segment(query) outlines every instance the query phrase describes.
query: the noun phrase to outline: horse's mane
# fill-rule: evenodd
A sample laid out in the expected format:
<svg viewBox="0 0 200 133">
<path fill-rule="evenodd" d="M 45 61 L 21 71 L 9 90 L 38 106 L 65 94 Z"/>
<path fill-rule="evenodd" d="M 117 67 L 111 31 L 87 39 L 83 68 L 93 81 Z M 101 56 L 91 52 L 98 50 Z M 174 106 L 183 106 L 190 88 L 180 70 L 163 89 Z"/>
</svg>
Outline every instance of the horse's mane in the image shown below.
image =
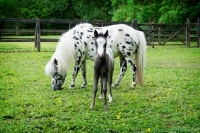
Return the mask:
<svg viewBox="0 0 200 133">
<path fill-rule="evenodd" d="M 53 55 L 52 56 L 51 60 L 46 64 L 45 69 L 45 73 L 48 75 L 52 75 L 55 71 L 54 64 L 54 60 L 56 59 L 58 63 L 58 72 L 62 74 L 66 74 L 66 73 L 69 69 L 71 64 L 74 63 L 75 51 L 75 49 L 73 35 L 74 30 L 81 28 L 88 27 L 86 28 L 90 28 L 94 27 L 92 25 L 87 23 L 83 23 L 76 26 L 72 29 L 71 29 L 65 33 L 61 36 L 56 47 L 56 49 Z"/>
</svg>

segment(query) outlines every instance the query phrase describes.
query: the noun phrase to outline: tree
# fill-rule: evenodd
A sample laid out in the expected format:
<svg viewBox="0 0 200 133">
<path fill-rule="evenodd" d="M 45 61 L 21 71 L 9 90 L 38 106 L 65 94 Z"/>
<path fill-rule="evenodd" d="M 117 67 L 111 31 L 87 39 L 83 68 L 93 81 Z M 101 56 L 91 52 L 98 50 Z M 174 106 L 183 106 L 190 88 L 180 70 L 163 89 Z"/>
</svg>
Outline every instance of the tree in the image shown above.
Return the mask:
<svg viewBox="0 0 200 133">
<path fill-rule="evenodd" d="M 193 21 L 197 20 L 197 17 L 200 16 L 200 3 L 195 0 L 188 1 L 186 0 L 178 0 L 180 1 L 172 0 L 161 0 L 163 1 L 157 0 L 146 0 L 142 1 L 138 0 L 112 0 L 113 14 L 112 20 L 117 21 L 130 21 L 133 19 L 138 19 L 140 23 L 145 22 L 149 22 L 147 21 L 151 20 L 155 22 L 170 23 L 184 23 L 186 20 L 186 18 L 190 18 Z"/>
</svg>

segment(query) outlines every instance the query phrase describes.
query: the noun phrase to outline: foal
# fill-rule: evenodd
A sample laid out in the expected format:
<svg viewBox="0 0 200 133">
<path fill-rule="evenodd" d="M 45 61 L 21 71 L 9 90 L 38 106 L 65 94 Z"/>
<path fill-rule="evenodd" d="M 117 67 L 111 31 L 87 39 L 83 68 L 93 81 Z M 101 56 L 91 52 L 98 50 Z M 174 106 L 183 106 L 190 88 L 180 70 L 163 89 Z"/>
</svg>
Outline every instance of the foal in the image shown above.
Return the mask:
<svg viewBox="0 0 200 133">
<path fill-rule="evenodd" d="M 101 93 L 100 98 L 102 94 L 103 91 L 104 97 L 104 106 L 107 112 L 108 108 L 107 102 L 106 99 L 107 87 L 107 83 L 108 81 L 109 95 L 109 102 L 113 101 L 112 100 L 112 94 L 111 90 L 112 78 L 114 67 L 114 56 L 112 51 L 110 48 L 106 48 L 107 44 L 106 37 L 107 39 L 108 33 L 108 29 L 105 34 L 101 33 L 98 34 L 98 33 L 95 29 L 94 33 L 96 50 L 97 52 L 96 58 L 94 64 L 94 87 L 93 89 L 94 93 L 92 101 L 90 108 L 93 109 L 94 107 L 96 94 L 98 89 L 98 81 L 100 77 L 101 79 Z"/>
</svg>

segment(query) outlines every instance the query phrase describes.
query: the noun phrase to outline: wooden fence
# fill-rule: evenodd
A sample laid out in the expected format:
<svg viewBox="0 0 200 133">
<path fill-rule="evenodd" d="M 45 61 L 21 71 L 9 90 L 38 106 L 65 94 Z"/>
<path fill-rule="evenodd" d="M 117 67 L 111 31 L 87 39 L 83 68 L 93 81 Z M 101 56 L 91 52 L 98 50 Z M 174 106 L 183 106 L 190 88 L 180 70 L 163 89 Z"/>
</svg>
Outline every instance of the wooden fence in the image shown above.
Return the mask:
<svg viewBox="0 0 200 133">
<path fill-rule="evenodd" d="M 159 45 L 164 45 L 168 42 L 178 42 L 178 41 L 187 46 L 190 47 L 190 41 L 196 41 L 197 43 L 197 47 L 200 47 L 200 20 L 199 18 L 197 23 L 190 23 L 190 22 L 189 18 L 185 24 L 159 24 L 151 22 L 147 23 L 138 24 L 137 20 L 133 20 L 132 22 L 116 22 L 96 20 L 79 20 L 57 19 L 19 19 L 13 18 L 11 19 L 0 19 L 0 42 L 35 42 L 35 46 L 39 52 L 40 48 L 41 42 L 57 42 L 58 40 L 59 39 L 47 38 L 41 38 L 41 34 L 46 34 L 44 35 L 53 34 L 59 34 L 59 35 L 67 31 L 73 27 L 77 24 L 87 22 L 99 27 L 104 26 L 122 23 L 125 24 L 129 25 L 138 30 L 140 30 L 144 32 L 147 40 L 147 44 L 149 45 L 153 45 L 154 46 L 156 42 Z M 35 37 L 33 37 L 29 36 L 25 38 L 20 37 L 21 34 L 26 35 L 31 35 Z M 61 29 L 56 28 L 52 29 L 52 27 L 57 27 L 59 26 L 62 25 Z M 23 25 L 20 28 L 19 25 Z M 49 26 L 47 26 L 51 24 L 53 25 Z M 29 26 L 25 26 L 25 24 L 27 25 Z"/>
</svg>

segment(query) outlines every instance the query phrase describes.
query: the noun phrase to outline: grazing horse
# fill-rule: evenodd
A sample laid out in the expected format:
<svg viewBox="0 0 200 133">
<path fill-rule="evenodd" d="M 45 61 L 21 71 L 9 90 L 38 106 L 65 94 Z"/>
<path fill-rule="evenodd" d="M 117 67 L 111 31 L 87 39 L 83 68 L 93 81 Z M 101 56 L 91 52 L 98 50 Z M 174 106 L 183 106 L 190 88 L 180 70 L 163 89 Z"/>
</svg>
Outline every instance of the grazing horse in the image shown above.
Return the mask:
<svg viewBox="0 0 200 133">
<path fill-rule="evenodd" d="M 92 102 L 90 108 L 93 109 L 94 107 L 96 95 L 98 88 L 98 83 L 99 77 L 101 80 L 101 93 L 100 97 L 101 96 L 103 91 L 104 96 L 104 105 L 106 110 L 108 110 L 107 102 L 106 97 L 107 89 L 107 85 L 108 83 L 109 93 L 109 102 L 113 101 L 112 100 L 112 94 L 111 89 L 113 72 L 114 68 L 114 56 L 111 49 L 110 48 L 106 48 L 107 46 L 106 37 L 107 39 L 108 33 L 108 29 L 105 34 L 101 33 L 98 34 L 98 33 L 95 29 L 94 34 L 96 42 L 95 43 L 97 54 L 96 58 L 94 62 L 94 86 L 93 90 L 94 92 Z"/>
<path fill-rule="evenodd" d="M 122 24 L 113 25 L 104 27 L 94 27 L 90 24 L 86 23 L 84 24 L 80 24 L 71 29 L 67 32 L 63 34 L 59 40 L 58 44 L 54 53 L 50 61 L 46 64 L 45 69 L 45 73 L 51 76 L 52 80 L 52 89 L 57 90 L 61 89 L 68 71 L 70 67 L 70 64 L 75 63 L 74 70 L 72 77 L 72 81 L 70 85 L 70 89 L 75 87 L 75 79 L 80 69 L 82 70 L 83 83 L 81 87 L 83 88 L 87 85 L 86 72 L 86 59 L 94 60 L 96 56 L 94 30 L 101 30 L 104 34 L 108 29 L 109 34 L 107 38 L 106 37 L 107 43 L 107 47 L 111 48 L 114 54 L 114 58 L 119 57 L 120 61 L 120 73 L 116 81 L 113 86 L 114 87 L 118 86 L 125 73 L 127 69 L 127 64 L 129 64 L 131 68 L 132 72 L 132 83 L 130 88 L 133 88 L 136 84 L 136 78 L 138 84 L 143 84 L 144 70 L 145 66 L 146 50 L 146 40 L 143 32 L 136 30 L 129 26 Z"/>
</svg>

